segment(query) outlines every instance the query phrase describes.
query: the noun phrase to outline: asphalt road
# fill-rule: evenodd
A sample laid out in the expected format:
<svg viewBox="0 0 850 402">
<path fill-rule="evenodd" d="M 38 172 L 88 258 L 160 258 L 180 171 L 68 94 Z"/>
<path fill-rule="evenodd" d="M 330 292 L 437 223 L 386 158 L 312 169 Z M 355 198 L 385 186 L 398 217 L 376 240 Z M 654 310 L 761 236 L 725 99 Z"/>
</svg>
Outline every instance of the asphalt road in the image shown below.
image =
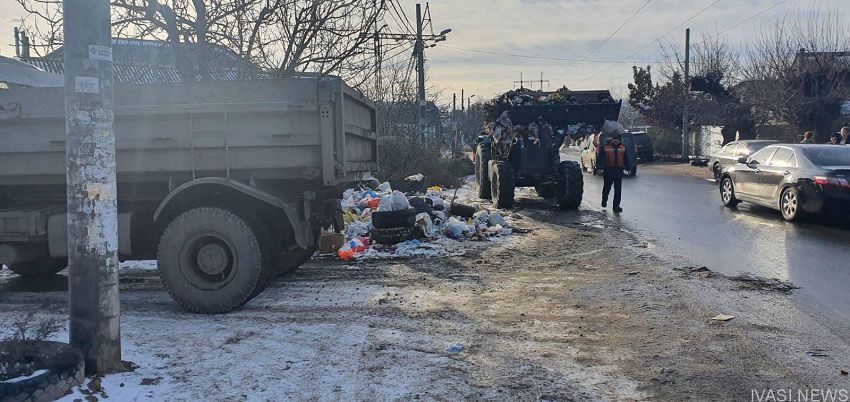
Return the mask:
<svg viewBox="0 0 850 402">
<path fill-rule="evenodd" d="M 850 222 L 825 219 L 812 219 L 802 222 L 785 222 L 778 211 L 744 203 L 736 209 L 723 208 L 714 181 L 669 173 L 643 165 L 636 178 L 625 178 L 623 185 L 623 213 L 616 216 L 609 205 L 608 212 L 627 227 L 646 236 L 651 244 L 667 255 L 681 257 L 720 273 L 730 275 L 746 273 L 789 281 L 802 289 L 795 290 L 795 297 L 807 303 L 816 303 L 820 311 L 840 315 L 845 322 L 850 321 Z M 602 178 L 585 174 L 585 208 L 600 210 Z M 569 159 L 577 160 L 577 155 L 567 155 Z"/>
</svg>

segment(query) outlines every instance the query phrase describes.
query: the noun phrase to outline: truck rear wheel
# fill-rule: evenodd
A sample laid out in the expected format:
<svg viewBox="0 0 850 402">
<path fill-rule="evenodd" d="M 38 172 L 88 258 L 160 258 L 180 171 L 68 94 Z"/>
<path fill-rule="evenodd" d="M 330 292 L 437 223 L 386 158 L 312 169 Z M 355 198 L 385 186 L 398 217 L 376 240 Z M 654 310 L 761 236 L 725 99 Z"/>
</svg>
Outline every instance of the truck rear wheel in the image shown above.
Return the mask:
<svg viewBox="0 0 850 402">
<path fill-rule="evenodd" d="M 262 251 L 261 241 L 258 237 L 263 235 L 252 228 L 247 221 L 230 211 L 213 207 L 201 207 L 184 212 L 172 221 L 165 230 L 158 245 L 157 256 L 159 273 L 169 294 L 185 309 L 192 312 L 208 314 L 229 312 L 243 305 L 257 293 L 257 289 L 264 287 L 267 283 Z"/>
<path fill-rule="evenodd" d="M 482 199 L 487 199 L 491 197 L 491 183 L 489 173 L 489 164 L 491 157 L 491 150 L 489 144 L 479 143 L 477 147 L 475 162 L 475 171 L 478 187 L 478 196 Z"/>
<path fill-rule="evenodd" d="M 491 186 L 491 197 L 495 208 L 511 208 L 514 203 L 514 194 L 515 186 L 512 168 L 509 162 L 503 161 L 489 161 L 489 174 Z"/>
<path fill-rule="evenodd" d="M 583 175 L 580 167 L 578 163 L 569 161 L 563 161 L 559 166 L 559 171 L 561 178 L 561 182 L 558 189 L 557 198 L 558 208 L 561 210 L 573 210 L 579 208 L 583 195 Z"/>
<path fill-rule="evenodd" d="M 17 263 L 8 265 L 8 268 L 13 272 L 19 275 L 29 277 L 42 277 L 54 275 L 66 268 L 68 265 L 67 259 L 63 258 L 47 258 L 37 261 L 25 263 Z"/>
</svg>

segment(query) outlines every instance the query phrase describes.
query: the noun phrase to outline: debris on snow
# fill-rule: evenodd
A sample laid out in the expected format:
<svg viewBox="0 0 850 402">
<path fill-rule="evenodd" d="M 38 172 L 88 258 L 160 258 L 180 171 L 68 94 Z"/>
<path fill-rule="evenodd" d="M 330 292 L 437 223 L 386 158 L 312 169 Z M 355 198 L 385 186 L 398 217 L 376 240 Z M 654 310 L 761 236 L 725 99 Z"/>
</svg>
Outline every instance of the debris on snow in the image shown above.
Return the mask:
<svg viewBox="0 0 850 402">
<path fill-rule="evenodd" d="M 719 314 L 711 318 L 712 321 L 716 321 L 725 322 L 729 321 L 735 318 L 735 316 L 723 314 Z"/>
<path fill-rule="evenodd" d="M 498 212 L 490 212 L 473 201 L 474 194 L 468 183 L 457 189 L 445 191 L 439 186 L 430 187 L 423 193 L 409 197 L 384 182 L 375 189 L 346 190 L 343 194 L 342 204 L 345 227 L 344 234 L 348 242 L 338 250 L 337 255 L 341 260 L 388 258 L 423 256 L 429 257 L 462 255 L 468 249 L 462 243 L 474 240 L 479 241 L 511 235 L 513 231 L 504 217 Z M 387 228 L 385 223 L 377 230 L 372 222 L 373 214 L 391 211 L 403 211 L 411 208 L 416 211 L 414 221 L 404 221 L 409 227 Z M 408 180 L 419 178 L 411 176 Z"/>
</svg>

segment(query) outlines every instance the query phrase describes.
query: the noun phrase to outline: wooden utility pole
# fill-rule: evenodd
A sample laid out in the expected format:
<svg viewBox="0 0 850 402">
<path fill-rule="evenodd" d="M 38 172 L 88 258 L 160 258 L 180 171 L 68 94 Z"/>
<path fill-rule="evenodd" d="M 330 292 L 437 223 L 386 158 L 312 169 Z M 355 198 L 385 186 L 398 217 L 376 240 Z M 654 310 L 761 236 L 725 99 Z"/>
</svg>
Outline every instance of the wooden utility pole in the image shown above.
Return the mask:
<svg viewBox="0 0 850 402">
<path fill-rule="evenodd" d="M 63 4 L 64 16 L 64 65 L 66 120 L 67 193 L 70 324 L 70 342 L 83 352 L 87 374 L 100 374 L 122 370 L 119 316 L 117 206 L 112 58 L 110 27 L 110 4 L 108 0 L 65 0 Z"/>
<path fill-rule="evenodd" d="M 548 87 L 549 81 L 550 80 L 544 80 L 543 77 L 543 72 L 541 72 L 540 77 L 540 89 L 541 93 L 543 91 L 543 87 L 544 83 L 546 83 Z"/>
<path fill-rule="evenodd" d="M 689 138 L 690 134 L 689 125 L 689 98 L 691 85 L 690 84 L 689 68 L 690 60 L 690 31 L 689 27 L 686 31 L 685 51 L 684 72 L 684 92 L 682 134 L 682 157 L 686 159 L 689 157 Z"/>
<path fill-rule="evenodd" d="M 423 25 L 421 4 L 416 3 L 416 8 L 416 52 L 417 62 L 418 82 L 418 95 L 417 99 L 418 103 L 417 112 L 418 110 L 418 132 L 421 137 L 421 140 L 425 141 L 425 121 L 426 109 L 425 80 L 424 54 Z"/>
</svg>

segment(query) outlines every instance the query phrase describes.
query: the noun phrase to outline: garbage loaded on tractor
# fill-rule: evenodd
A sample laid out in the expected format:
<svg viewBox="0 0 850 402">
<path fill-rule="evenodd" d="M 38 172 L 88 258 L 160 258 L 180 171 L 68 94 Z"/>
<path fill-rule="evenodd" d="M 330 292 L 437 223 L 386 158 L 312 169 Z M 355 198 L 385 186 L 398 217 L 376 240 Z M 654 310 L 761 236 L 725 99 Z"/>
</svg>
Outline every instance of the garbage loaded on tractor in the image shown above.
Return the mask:
<svg viewBox="0 0 850 402">
<path fill-rule="evenodd" d="M 333 224 L 341 231 L 342 219 L 339 199 L 346 187 L 371 176 L 377 164 L 375 104 L 334 76 L 284 79 L 266 79 L 116 86 L 114 91 L 118 205 L 118 253 L 121 260 L 157 260 L 159 274 L 168 292 L 186 310 L 201 313 L 221 313 L 236 309 L 262 291 L 275 276 L 294 270 L 315 252 L 321 227 Z M 0 262 L 22 276 L 52 275 L 68 266 L 64 88 L 15 88 L 0 91 Z"/>
<path fill-rule="evenodd" d="M 479 196 L 484 199 L 491 199 L 496 208 L 509 208 L 513 205 L 515 186 L 533 186 L 541 197 L 555 200 L 560 210 L 577 209 L 581 203 L 583 192 L 583 179 L 580 163 L 561 160 L 559 149 L 568 135 L 587 134 L 599 131 L 605 120 L 618 120 L 621 102 L 614 100 L 608 91 L 571 91 L 565 88 L 552 92 L 534 91 L 522 88 L 504 94 L 485 105 L 485 116 L 490 121 L 477 139 L 474 157 Z"/>
</svg>

